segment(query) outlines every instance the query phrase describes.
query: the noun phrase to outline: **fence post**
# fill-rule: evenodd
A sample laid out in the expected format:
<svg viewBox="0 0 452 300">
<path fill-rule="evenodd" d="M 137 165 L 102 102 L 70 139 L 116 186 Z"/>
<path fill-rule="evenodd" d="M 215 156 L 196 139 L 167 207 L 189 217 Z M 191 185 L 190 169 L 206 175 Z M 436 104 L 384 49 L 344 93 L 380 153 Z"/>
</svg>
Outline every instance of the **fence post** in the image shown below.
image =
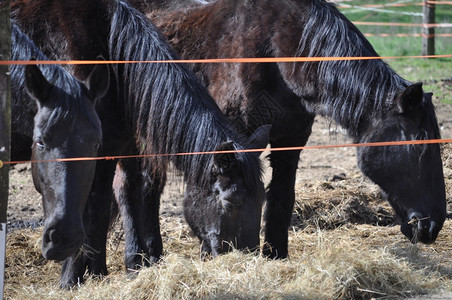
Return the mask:
<svg viewBox="0 0 452 300">
<path fill-rule="evenodd" d="M 3 299 L 4 287 L 4 278 L 6 247 L 6 233 L 7 207 L 9 184 L 9 165 L 4 165 L 2 161 L 10 161 L 10 156 L 11 106 L 11 100 L 9 66 L 5 65 L 0 65 L 0 271 L 0 299 Z M 10 60 L 11 54 L 11 39 L 10 16 L 10 0 L 0 0 L 0 60 Z"/>
<path fill-rule="evenodd" d="M 434 40 L 435 28 L 427 26 L 430 24 L 435 24 L 435 5 L 428 0 L 424 0 L 423 11 L 423 18 L 422 41 L 422 55 L 435 55 L 435 47 Z"/>
</svg>

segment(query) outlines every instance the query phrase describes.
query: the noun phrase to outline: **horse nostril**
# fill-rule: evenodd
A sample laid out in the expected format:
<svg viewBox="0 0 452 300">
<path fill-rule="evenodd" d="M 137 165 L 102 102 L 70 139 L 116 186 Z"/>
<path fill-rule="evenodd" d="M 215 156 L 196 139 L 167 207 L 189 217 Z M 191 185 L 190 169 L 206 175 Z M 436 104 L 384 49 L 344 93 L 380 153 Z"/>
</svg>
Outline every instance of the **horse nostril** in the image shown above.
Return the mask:
<svg viewBox="0 0 452 300">
<path fill-rule="evenodd" d="M 420 214 L 416 213 L 412 213 L 409 217 L 408 225 L 411 225 L 413 229 L 416 228 L 419 230 L 428 230 L 429 228 L 429 224 L 431 224 L 427 221 L 431 218 L 429 217 L 422 217 Z"/>
<path fill-rule="evenodd" d="M 411 213 L 408 217 L 409 222 L 408 220 L 407 224 L 410 232 L 407 236 L 410 238 L 411 242 L 415 244 L 418 242 L 422 235 L 422 219 L 419 213 Z"/>
<path fill-rule="evenodd" d="M 54 229 L 50 229 L 52 230 L 49 230 L 48 238 L 48 242 L 52 242 L 56 245 L 60 244 L 61 243 L 61 239 L 58 234 L 56 230 Z"/>
<path fill-rule="evenodd" d="M 438 235 L 440 230 L 441 230 L 442 226 L 439 226 L 437 222 L 433 221 L 430 222 L 429 235 L 430 241 L 434 242 L 436 239 Z"/>
</svg>

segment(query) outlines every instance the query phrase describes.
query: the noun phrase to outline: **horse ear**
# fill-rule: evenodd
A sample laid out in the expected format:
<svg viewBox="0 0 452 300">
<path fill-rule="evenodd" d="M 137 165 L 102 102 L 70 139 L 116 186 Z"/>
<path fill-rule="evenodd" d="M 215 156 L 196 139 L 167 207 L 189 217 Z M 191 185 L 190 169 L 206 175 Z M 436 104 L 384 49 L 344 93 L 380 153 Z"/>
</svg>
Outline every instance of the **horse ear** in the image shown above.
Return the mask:
<svg viewBox="0 0 452 300">
<path fill-rule="evenodd" d="M 231 152 L 232 153 L 218 153 L 214 154 L 214 162 L 215 166 L 219 169 L 220 174 L 223 174 L 234 168 L 236 166 L 237 160 L 235 153 Z M 232 140 L 227 142 L 224 142 L 219 145 L 216 150 L 217 151 L 230 151 L 235 150 L 234 147 Z"/>
<path fill-rule="evenodd" d="M 43 75 L 41 71 L 37 65 L 26 65 L 25 68 L 25 86 L 26 90 L 33 99 L 40 101 L 38 102 L 44 103 L 46 100 L 52 88 L 52 86 Z"/>
<path fill-rule="evenodd" d="M 245 147 L 248 149 L 262 149 L 266 147 L 269 142 L 270 135 L 270 131 L 272 127 L 272 124 L 269 124 L 258 127 L 248 139 L 245 143 Z M 262 151 L 258 152 L 252 152 L 258 154 L 256 155 L 260 155 Z"/>
<path fill-rule="evenodd" d="M 88 90 L 90 96 L 94 101 L 103 97 L 107 94 L 109 88 L 110 80 L 110 69 L 108 65 L 104 64 L 97 64 L 93 69 L 89 75 L 85 83 Z"/>
<path fill-rule="evenodd" d="M 419 82 L 407 87 L 396 100 L 396 107 L 398 112 L 402 114 L 404 113 L 415 112 L 420 106 L 422 102 L 424 95 L 422 87 L 422 83 Z"/>
<path fill-rule="evenodd" d="M 432 101 L 433 93 L 429 92 L 430 93 L 424 93 L 424 98 L 427 102 L 431 103 Z"/>
</svg>

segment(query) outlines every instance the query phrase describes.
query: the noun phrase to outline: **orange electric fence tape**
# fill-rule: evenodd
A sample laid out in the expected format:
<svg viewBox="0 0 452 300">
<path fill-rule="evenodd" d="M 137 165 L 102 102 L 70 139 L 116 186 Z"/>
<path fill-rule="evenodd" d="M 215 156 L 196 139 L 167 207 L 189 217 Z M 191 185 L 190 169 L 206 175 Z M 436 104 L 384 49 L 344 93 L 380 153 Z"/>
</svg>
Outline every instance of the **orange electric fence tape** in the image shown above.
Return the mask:
<svg viewBox="0 0 452 300">
<path fill-rule="evenodd" d="M 377 4 L 372 4 L 356 5 L 356 6 L 352 4 L 348 5 L 338 5 L 339 8 L 352 8 L 356 7 L 375 8 L 380 8 L 397 7 L 418 6 L 424 6 L 425 4 L 425 3 L 420 2 L 422 3 L 397 3 Z M 430 4 L 437 5 L 452 5 L 452 1 L 427 1 L 426 4 Z M 331 1 L 339 3 L 343 2 L 349 2 L 347 1 Z"/>
<path fill-rule="evenodd" d="M 424 5 L 423 1 L 418 3 L 398 3 L 378 4 L 374 4 L 360 5 L 358 6 L 365 7 L 377 8 L 382 7 L 395 7 L 416 6 L 422 6 Z M 425 3 L 429 4 L 446 5 L 452 5 L 452 1 L 428 1 Z M 12 0 L 10 4 L 10 5 L 14 5 L 22 3 L 26 3 L 25 2 L 24 0 Z M 354 0 L 348 0 L 336 1 L 332 0 L 331 2 L 336 3 L 338 3 L 338 7 L 341 8 L 343 7 L 339 3 L 346 2 L 350 2 Z M 0 4 L 0 7 L 6 5 L 7 2 Z"/>
<path fill-rule="evenodd" d="M 452 27 L 452 23 L 443 23 L 433 24 L 413 23 L 400 23 L 380 22 L 372 22 L 356 21 L 352 23 L 356 25 L 371 26 L 391 26 L 396 27 L 394 26 L 403 27 L 416 27 L 435 28 L 448 28 Z"/>
<path fill-rule="evenodd" d="M 376 4 L 356 5 L 360 7 L 371 8 L 376 8 L 397 7 L 418 6 L 424 6 L 425 4 L 430 5 L 428 4 L 439 5 L 452 5 L 452 1 L 428 1 L 424 3 L 423 2 L 417 3 L 394 3 L 380 4 Z M 342 8 L 349 8 L 353 5 L 340 5 L 340 3 L 353 1 L 354 0 L 335 1 L 333 0 L 329 2 L 338 3 L 337 7 Z M 18 0 L 14 1 L 15 0 L 11 1 L 10 6 L 12 6 L 23 3 L 27 2 L 23 0 Z M 8 3 L 6 2 L 4 3 L 0 3 L 0 7 L 4 6 Z"/>
<path fill-rule="evenodd" d="M 427 4 L 445 5 L 452 5 L 452 1 L 427 1 Z M 423 5 L 423 3 L 420 4 Z"/>
<path fill-rule="evenodd" d="M 387 59 L 420 58 L 451 58 L 452 54 L 447 54 L 445 55 L 435 55 L 413 56 L 398 56 L 376 57 L 275 57 L 253 58 L 224 58 L 202 59 L 159 60 L 139 61 L 119 61 L 97 60 L 79 60 L 57 61 L 36 60 L 30 61 L 0 61 L 0 65 L 57 65 L 76 65 L 99 64 L 120 64 L 143 63 L 260 63 L 309 62 L 332 61 L 359 60 L 372 60 Z"/>
<path fill-rule="evenodd" d="M 426 56 L 404 56 L 382 57 L 290 57 L 256 58 L 234 58 L 212 59 L 178 60 L 148 61 L 120 61 L 86 60 L 54 61 L 0 61 L 0 65 L 34 65 L 38 64 L 42 65 L 47 64 L 73 65 L 80 64 L 116 64 L 139 63 L 264 63 L 287 62 L 308 62 L 333 61 L 356 60 L 398 59 L 405 58 L 450 58 L 452 55 L 428 55 Z M 445 143 L 451 143 L 452 139 L 436 139 L 432 140 L 408 141 L 383 142 L 356 144 L 331 145 L 315 146 L 293 147 L 275 148 L 255 149 L 220 151 L 195 152 L 189 153 L 156 154 L 144 155 L 120 156 L 93 157 L 73 158 L 58 159 L 54 160 L 34 161 L 17 161 L 1 162 L 1 164 L 13 164 L 30 162 L 34 163 L 41 162 L 81 161 L 94 160 L 111 160 L 129 158 L 168 156 L 194 155 L 224 153 L 247 152 L 276 151 L 284 151 L 310 149 L 316 149 L 348 147 L 381 146 L 409 145 L 420 144 Z"/>
<path fill-rule="evenodd" d="M 133 158 L 160 157 L 195 155 L 217 154 L 224 153 L 254 152 L 273 151 L 287 151 L 300 150 L 317 149 L 338 148 L 361 147 L 393 146 L 429 144 L 435 144 L 452 143 L 452 139 L 433 139 L 429 140 L 396 141 L 364 143 L 343 144 L 333 145 L 304 146 L 294 147 L 269 148 L 236 150 L 216 151 L 194 152 L 190 152 L 166 154 L 131 155 L 127 156 L 116 156 L 94 157 L 68 158 L 49 160 L 12 161 L 4 162 L 2 164 L 34 163 L 57 162 L 73 162 L 78 161 L 101 160 L 111 160 Z"/>
<path fill-rule="evenodd" d="M 425 37 L 429 38 L 436 37 L 452 37 L 452 34 L 446 34 L 448 33 L 442 34 L 436 34 L 438 33 L 430 34 L 415 33 L 411 34 L 401 33 L 397 34 L 379 33 L 365 33 L 363 34 L 367 37 Z"/>
<path fill-rule="evenodd" d="M 370 4 L 360 5 L 358 6 L 365 7 L 389 7 L 394 6 L 398 7 L 411 6 L 415 5 L 416 6 L 423 6 L 425 3 L 423 2 L 413 3 L 415 2 L 412 2 L 408 3 L 396 3 L 376 4 Z M 452 1 L 427 1 L 426 3 L 429 4 L 449 5 L 452 5 Z M 333 2 L 337 3 L 346 2 L 350 2 L 355 1 L 357 0 L 352 0 L 334 1 L 334 0 L 330 2 Z M 339 6 L 340 8 L 340 3 Z"/>
</svg>

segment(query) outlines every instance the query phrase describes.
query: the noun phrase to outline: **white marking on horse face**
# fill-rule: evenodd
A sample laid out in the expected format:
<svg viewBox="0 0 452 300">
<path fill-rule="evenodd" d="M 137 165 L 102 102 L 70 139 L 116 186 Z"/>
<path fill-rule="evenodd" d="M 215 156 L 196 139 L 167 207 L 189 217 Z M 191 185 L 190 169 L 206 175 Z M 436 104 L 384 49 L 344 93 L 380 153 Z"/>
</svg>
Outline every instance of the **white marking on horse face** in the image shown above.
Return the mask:
<svg viewBox="0 0 452 300">
<path fill-rule="evenodd" d="M 214 225 L 213 225 L 206 229 L 207 235 L 207 241 L 205 242 L 208 242 L 210 246 L 211 252 L 210 254 L 214 256 L 218 256 L 218 249 L 221 249 L 220 240 L 219 238 L 220 234 L 220 230 Z"/>
<path fill-rule="evenodd" d="M 219 192 L 216 194 L 216 198 L 220 203 L 222 208 L 226 211 L 230 211 L 235 207 L 241 203 L 237 203 L 237 199 L 240 199 L 240 197 L 238 194 L 237 196 L 238 190 L 237 184 L 233 184 L 223 189 L 219 183 L 215 183 L 215 190 Z"/>
</svg>

